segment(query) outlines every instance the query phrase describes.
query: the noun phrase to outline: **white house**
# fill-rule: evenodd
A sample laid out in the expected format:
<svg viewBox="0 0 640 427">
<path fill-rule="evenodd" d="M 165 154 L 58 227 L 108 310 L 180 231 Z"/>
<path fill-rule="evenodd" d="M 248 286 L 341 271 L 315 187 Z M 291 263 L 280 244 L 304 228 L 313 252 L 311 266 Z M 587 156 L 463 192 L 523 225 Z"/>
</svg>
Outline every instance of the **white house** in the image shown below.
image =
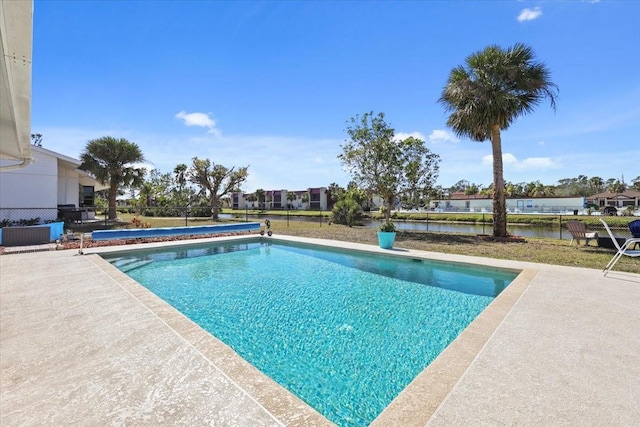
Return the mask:
<svg viewBox="0 0 640 427">
<path fill-rule="evenodd" d="M 77 208 L 94 205 L 94 192 L 108 188 L 98 182 L 86 172 L 78 169 L 81 163 L 79 160 L 52 151 L 41 147 L 31 146 L 31 153 L 34 162 L 23 168 L 0 171 L 0 221 L 8 221 L 31 220 L 38 218 L 40 223 L 56 220 L 59 205 L 72 205 Z"/>
<path fill-rule="evenodd" d="M 584 209 L 585 205 L 585 197 L 518 197 L 518 198 L 506 198 L 507 211 L 513 213 L 566 213 Z M 432 200 L 430 203 L 430 208 L 441 211 L 462 212 L 491 212 L 493 208 L 493 202 L 490 197 L 475 195 L 466 195 L 463 193 L 453 193 L 448 199 Z"/>
<path fill-rule="evenodd" d="M 587 202 L 597 205 L 603 213 L 614 215 L 620 212 L 624 212 L 626 209 L 635 210 L 640 209 L 640 191 L 630 190 L 626 190 L 622 193 L 604 192 L 587 197 Z"/>
</svg>

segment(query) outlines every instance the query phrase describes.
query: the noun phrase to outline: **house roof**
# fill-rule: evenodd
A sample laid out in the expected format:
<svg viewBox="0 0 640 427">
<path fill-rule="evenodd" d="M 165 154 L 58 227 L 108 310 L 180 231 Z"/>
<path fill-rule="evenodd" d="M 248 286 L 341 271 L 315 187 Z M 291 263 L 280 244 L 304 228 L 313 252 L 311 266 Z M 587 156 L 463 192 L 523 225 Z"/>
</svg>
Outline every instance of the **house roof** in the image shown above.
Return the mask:
<svg viewBox="0 0 640 427">
<path fill-rule="evenodd" d="M 454 192 L 450 194 L 449 198 L 435 199 L 433 200 L 483 200 L 492 199 L 492 195 L 481 195 L 477 194 L 471 195 L 467 195 L 463 192 Z M 506 199 L 509 200 L 530 200 L 553 199 L 573 199 L 581 197 L 579 196 L 543 196 L 539 197 L 527 196 L 513 196 L 511 197 L 507 196 Z"/>
<path fill-rule="evenodd" d="M 626 198 L 631 199 L 640 198 L 640 191 L 630 190 L 625 190 L 624 192 L 620 193 L 608 192 L 604 192 L 593 195 L 587 197 L 587 200 L 606 199 L 622 198 Z"/>
<path fill-rule="evenodd" d="M 109 188 L 109 186 L 101 183 L 94 178 L 91 174 L 86 171 L 79 169 L 81 162 L 80 160 L 49 150 L 43 147 L 33 146 L 32 151 L 39 152 L 54 157 L 58 160 L 59 167 L 70 169 L 79 174 L 79 180 L 81 185 L 86 186 L 93 186 L 95 191 L 101 191 Z"/>
<path fill-rule="evenodd" d="M 0 88 L 3 95 L 3 100 L 0 105 L 0 159 L 22 162 L 18 164 L 2 165 L 0 170 L 4 170 L 28 166 L 31 160 L 30 130 L 31 99 L 32 49 L 33 1 L 0 1 Z"/>
</svg>

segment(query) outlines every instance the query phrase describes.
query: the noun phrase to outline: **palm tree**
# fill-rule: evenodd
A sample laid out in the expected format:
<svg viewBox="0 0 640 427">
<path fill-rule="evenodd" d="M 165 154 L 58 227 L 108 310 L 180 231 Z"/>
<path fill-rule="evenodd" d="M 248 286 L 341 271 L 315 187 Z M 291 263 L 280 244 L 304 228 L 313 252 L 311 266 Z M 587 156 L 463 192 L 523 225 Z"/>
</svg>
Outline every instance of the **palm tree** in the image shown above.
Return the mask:
<svg viewBox="0 0 640 427">
<path fill-rule="evenodd" d="M 264 210 L 265 208 L 265 190 L 260 188 L 255 191 L 256 197 L 257 195 L 258 207 L 259 209 Z"/>
<path fill-rule="evenodd" d="M 246 200 L 252 203 L 252 206 L 250 207 L 254 208 L 254 202 L 258 200 L 256 193 L 252 193 L 247 196 Z"/>
<path fill-rule="evenodd" d="M 507 237 L 507 228 L 505 189 L 503 169 L 501 131 L 506 129 L 519 117 L 529 112 L 545 98 L 549 98 L 551 107 L 555 110 L 558 87 L 550 80 L 550 73 L 545 65 L 536 61 L 532 49 L 525 45 L 519 43 L 505 50 L 493 45 L 473 54 L 465 59 L 466 66 L 458 66 L 451 71 L 446 85 L 439 100 L 450 114 L 447 123 L 459 137 L 466 137 L 479 142 L 491 139 L 493 159 L 493 236 L 498 237 Z"/>
<path fill-rule="evenodd" d="M 295 192 L 293 191 L 287 191 L 287 194 L 286 199 L 287 199 L 289 203 L 289 207 L 293 207 L 293 203 L 297 198 L 297 196 Z"/>
<path fill-rule="evenodd" d="M 123 138 L 118 139 L 108 136 L 88 141 L 80 158 L 82 162 L 80 169 L 88 171 L 99 181 L 105 185 L 109 185 L 108 195 L 109 219 L 116 219 L 116 198 L 119 188 L 123 186 L 130 186 L 137 187 L 143 183 L 145 168 L 135 167 L 135 164 L 146 162 L 138 145 Z"/>
<path fill-rule="evenodd" d="M 143 202 L 145 207 L 149 207 L 153 204 L 153 200 L 154 188 L 152 182 L 145 182 L 141 184 L 140 189 L 139 197 L 141 202 Z"/>
<path fill-rule="evenodd" d="M 597 194 L 601 192 L 604 185 L 604 181 L 601 177 L 595 176 L 590 178 L 589 179 L 590 195 Z"/>
<path fill-rule="evenodd" d="M 173 171 L 175 175 L 175 180 L 178 185 L 180 191 L 183 191 L 182 190 L 186 184 L 187 180 L 187 173 L 188 169 L 187 165 L 182 163 L 183 164 L 178 164 L 174 169 Z"/>
<path fill-rule="evenodd" d="M 617 180 L 610 187 L 610 191 L 614 192 L 612 193 L 620 194 L 626 191 L 626 185 L 623 181 Z"/>
</svg>

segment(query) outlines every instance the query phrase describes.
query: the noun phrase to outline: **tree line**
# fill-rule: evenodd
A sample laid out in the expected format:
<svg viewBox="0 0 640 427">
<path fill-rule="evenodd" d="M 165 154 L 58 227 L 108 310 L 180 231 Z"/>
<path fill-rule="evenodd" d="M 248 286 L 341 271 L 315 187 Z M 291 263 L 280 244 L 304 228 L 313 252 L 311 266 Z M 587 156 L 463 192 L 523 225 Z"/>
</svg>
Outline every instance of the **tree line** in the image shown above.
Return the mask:
<svg viewBox="0 0 640 427">
<path fill-rule="evenodd" d="M 398 199 L 408 206 L 424 205 L 429 198 L 442 198 L 456 191 L 489 196 L 493 199 L 493 236 L 507 237 L 506 197 L 585 196 L 607 190 L 619 193 L 628 187 L 623 180 L 604 180 L 599 177 L 582 176 L 560 180 L 554 187 L 537 182 L 529 183 L 504 182 L 501 132 L 509 128 L 518 118 L 531 112 L 542 100 L 548 100 L 555 111 L 559 88 L 551 81 L 549 68 L 536 58 L 531 48 L 518 42 L 505 50 L 495 44 L 468 55 L 463 64 L 452 68 L 438 100 L 448 114 L 447 124 L 457 136 L 479 142 L 490 141 L 493 159 L 493 182 L 485 187 L 462 180 L 448 190 L 434 185 L 438 176 L 439 156 L 429 151 L 422 140 L 411 138 L 397 140 L 394 129 L 385 121 L 384 113 L 356 115 L 347 122 L 347 138 L 339 158 L 352 177 L 354 183 L 345 190 L 329 185 L 335 202 L 334 216 L 344 218 L 343 223 L 351 224 L 368 198 L 375 194 L 383 199 L 386 220 L 390 222 L 390 212 Z M 82 156 L 83 168 L 93 173 L 100 181 L 109 183 L 109 218 L 115 218 L 115 199 L 119 187 L 141 188 L 140 195 L 157 202 L 171 199 L 173 203 L 208 204 L 215 219 L 219 210 L 220 198 L 232 191 L 238 191 L 247 177 L 248 167 L 228 168 L 205 159 L 194 158 L 191 166 L 177 165 L 173 175 L 153 171 L 146 177 L 143 169 L 130 166 L 145 160 L 136 144 L 106 137 L 89 142 Z M 632 180 L 632 187 L 638 189 L 639 177 Z"/>
<path fill-rule="evenodd" d="M 604 179 L 598 176 L 590 177 L 580 175 L 575 178 L 566 178 L 559 180 L 556 185 L 546 185 L 538 181 L 514 183 L 506 181 L 505 186 L 505 194 L 507 198 L 530 197 L 586 197 L 605 192 L 620 194 L 627 190 L 640 191 L 640 176 L 631 180 L 629 184 L 625 182 L 624 177 Z M 486 185 L 471 183 L 466 180 L 460 180 L 450 187 L 436 186 L 432 195 L 435 198 L 446 198 L 455 193 L 463 193 L 470 196 L 492 197 L 492 184 Z"/>
</svg>

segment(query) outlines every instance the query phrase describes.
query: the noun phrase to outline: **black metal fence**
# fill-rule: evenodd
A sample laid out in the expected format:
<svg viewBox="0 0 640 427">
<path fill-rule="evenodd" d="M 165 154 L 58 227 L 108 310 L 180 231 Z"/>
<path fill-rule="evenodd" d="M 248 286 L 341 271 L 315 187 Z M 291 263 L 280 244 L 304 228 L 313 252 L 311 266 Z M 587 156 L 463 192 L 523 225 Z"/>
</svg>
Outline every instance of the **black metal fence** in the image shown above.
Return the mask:
<svg viewBox="0 0 640 427">
<path fill-rule="evenodd" d="M 55 207 L 23 208 L 0 208 L 0 227 L 36 225 L 63 220 L 69 229 L 78 224 L 95 224 L 97 228 L 108 228 L 108 213 L 99 211 L 94 208 L 59 205 Z M 296 215 L 296 210 L 266 211 L 257 212 L 247 209 L 239 209 L 219 215 L 224 219 L 233 219 L 243 221 L 261 221 L 266 219 L 287 221 L 287 226 L 293 221 L 302 221 L 321 227 L 329 225 L 328 211 L 306 211 L 304 216 Z M 566 222 L 572 220 L 581 220 L 585 222 L 589 231 L 597 231 L 600 237 L 609 237 L 597 216 L 567 214 L 563 215 L 546 214 L 538 224 L 524 222 L 520 224 L 514 223 L 515 227 L 527 227 L 547 230 L 542 237 L 565 239 L 572 238 L 566 227 Z M 193 222 L 211 218 L 212 214 L 210 207 L 174 207 L 118 207 L 116 211 L 150 218 L 155 217 L 183 219 L 180 223 L 186 226 Z M 412 224 L 411 230 L 443 231 L 456 232 L 456 230 L 440 230 L 432 225 L 440 220 L 443 214 L 427 212 L 418 220 L 394 218 L 394 222 Z M 632 237 L 627 223 L 637 218 L 629 217 L 621 221 L 620 217 L 615 218 L 602 216 L 616 236 L 623 238 Z M 483 212 L 481 219 L 466 224 L 475 225 L 474 233 L 491 234 L 492 214 Z M 375 227 L 379 226 L 379 220 L 366 221 L 365 226 Z M 527 214 L 520 214 L 515 216 L 527 216 Z"/>
</svg>

